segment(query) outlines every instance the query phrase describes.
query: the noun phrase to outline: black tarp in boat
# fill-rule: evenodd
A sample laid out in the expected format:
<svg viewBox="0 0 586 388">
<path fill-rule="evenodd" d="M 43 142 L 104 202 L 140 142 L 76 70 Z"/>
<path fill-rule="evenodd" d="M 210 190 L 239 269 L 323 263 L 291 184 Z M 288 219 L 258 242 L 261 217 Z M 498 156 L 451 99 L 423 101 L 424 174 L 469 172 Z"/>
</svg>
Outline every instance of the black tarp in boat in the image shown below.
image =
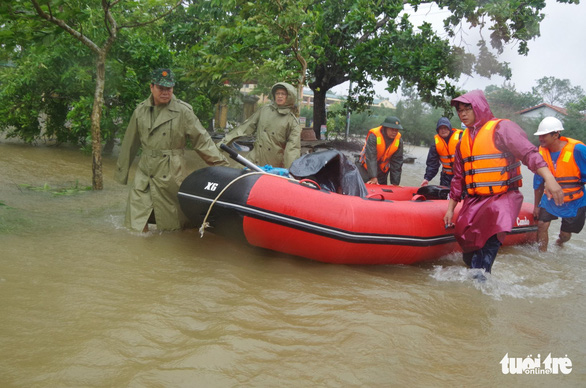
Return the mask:
<svg viewBox="0 0 586 388">
<path fill-rule="evenodd" d="M 367 195 L 367 190 L 358 170 L 356 168 L 354 164 L 350 162 L 342 152 L 335 150 L 326 150 L 306 154 L 294 161 L 289 169 L 289 173 L 296 179 L 311 179 L 320 185 L 323 189 L 341 194 L 364 197 Z"/>
</svg>

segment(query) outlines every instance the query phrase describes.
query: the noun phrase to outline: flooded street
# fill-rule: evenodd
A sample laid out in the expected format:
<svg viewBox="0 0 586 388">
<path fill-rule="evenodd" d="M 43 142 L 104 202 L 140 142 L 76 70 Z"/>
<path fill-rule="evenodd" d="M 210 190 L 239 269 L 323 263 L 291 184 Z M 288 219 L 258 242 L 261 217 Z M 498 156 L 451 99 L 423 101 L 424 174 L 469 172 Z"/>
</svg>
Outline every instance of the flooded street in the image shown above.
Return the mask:
<svg viewBox="0 0 586 388">
<path fill-rule="evenodd" d="M 133 233 L 122 227 L 128 188 L 113 181 L 115 156 L 104 156 L 104 190 L 97 192 L 77 190 L 91 185 L 91 156 L 74 149 L 1 143 L 0 154 L 0 387 L 284 387 L 494 386 L 579 387 L 586 385 L 586 298 L 585 231 L 573 237 L 562 250 L 552 246 L 559 231 L 559 220 L 551 223 L 549 252 L 539 253 L 535 245 L 502 248 L 493 267 L 493 274 L 485 284 L 474 282 L 457 254 L 415 266 L 340 266 L 324 264 L 233 243 L 207 232 L 202 240 L 197 231 Z M 402 185 L 419 185 L 423 178 L 427 148 L 405 150 L 417 158 L 415 163 L 404 166 Z M 531 367 L 537 358 L 536 374 L 503 374 L 504 366 L 517 361 Z M 559 363 L 571 362 L 571 372 L 543 373 L 547 355 Z M 532 174 L 524 169 L 524 200 L 532 202 Z M 188 153 L 194 167 L 200 164 L 194 152 Z M 72 195 L 61 195 L 68 188 Z"/>
</svg>

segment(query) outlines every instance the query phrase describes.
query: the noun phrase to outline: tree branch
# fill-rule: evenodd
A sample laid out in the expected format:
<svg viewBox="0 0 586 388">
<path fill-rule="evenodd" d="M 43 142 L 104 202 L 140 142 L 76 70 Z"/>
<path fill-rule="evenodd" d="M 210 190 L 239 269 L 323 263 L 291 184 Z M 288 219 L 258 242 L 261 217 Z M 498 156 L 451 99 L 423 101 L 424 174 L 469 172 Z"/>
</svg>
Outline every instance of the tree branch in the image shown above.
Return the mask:
<svg viewBox="0 0 586 388">
<path fill-rule="evenodd" d="M 40 17 L 58 26 L 64 30 L 77 39 L 96 53 L 100 53 L 100 48 L 93 42 L 81 33 L 71 27 L 64 21 L 46 13 L 42 9 L 39 4 L 37 0 L 30 0 L 37 13 Z"/>
<path fill-rule="evenodd" d="M 362 43 L 367 40 L 369 36 L 379 29 L 379 28 L 387 23 L 390 19 L 390 17 L 388 16 L 386 16 L 378 22 L 377 23 L 374 28 L 374 30 L 367 33 L 366 33 L 357 40 L 358 43 Z"/>
<path fill-rule="evenodd" d="M 103 48 L 104 50 L 108 51 L 116 39 L 117 35 L 118 28 L 117 24 L 110 11 L 111 9 L 117 2 L 111 4 L 106 0 L 102 0 L 102 7 L 104 11 L 104 21 L 106 28 L 108 32 L 108 38 Z"/>
<path fill-rule="evenodd" d="M 143 26 L 154 23 L 155 22 L 167 16 L 182 4 L 182 0 L 178 0 L 176 4 L 166 12 L 148 21 L 143 22 L 139 22 L 131 24 L 127 24 L 119 26 L 119 29 L 126 28 L 133 28 Z M 118 2 L 119 0 L 115 1 Z"/>
</svg>

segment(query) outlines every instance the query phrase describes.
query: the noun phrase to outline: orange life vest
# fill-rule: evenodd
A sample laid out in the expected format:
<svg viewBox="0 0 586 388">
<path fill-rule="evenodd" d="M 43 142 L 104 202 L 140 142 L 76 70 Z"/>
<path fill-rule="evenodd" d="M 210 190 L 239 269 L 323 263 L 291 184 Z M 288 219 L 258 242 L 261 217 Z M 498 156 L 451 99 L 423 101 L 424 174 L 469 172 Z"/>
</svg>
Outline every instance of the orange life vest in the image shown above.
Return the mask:
<svg viewBox="0 0 586 388">
<path fill-rule="evenodd" d="M 442 171 L 448 175 L 453 175 L 453 166 L 456 147 L 462 135 L 463 130 L 459 129 L 455 129 L 447 143 L 439 134 L 435 135 L 435 146 L 442 165 Z"/>
<path fill-rule="evenodd" d="M 503 193 L 509 190 L 511 183 L 517 182 L 516 187 L 520 187 L 522 177 L 520 171 L 520 161 L 515 158 L 512 154 L 500 151 L 496 146 L 494 140 L 494 130 L 497 125 L 503 119 L 494 119 L 489 121 L 479 130 L 474 139 L 471 139 L 469 128 L 465 130 L 460 143 L 460 150 L 464 164 L 464 171 L 466 187 L 468 194 L 481 196 L 486 195 L 493 195 Z M 517 174 L 512 174 L 513 170 Z"/>
<path fill-rule="evenodd" d="M 382 133 L 382 126 L 379 126 L 370 130 L 368 134 L 363 148 L 360 155 L 359 161 L 365 169 L 367 169 L 366 158 L 366 146 L 368 139 L 370 135 L 376 136 L 377 146 L 377 158 L 378 166 L 381 171 L 385 173 L 389 171 L 389 162 L 393 154 L 398 150 L 401 134 L 398 132 L 395 138 L 389 147 L 386 146 L 385 140 Z"/>
<path fill-rule="evenodd" d="M 574 139 L 564 137 L 560 137 L 560 141 L 567 141 L 567 143 L 561 151 L 554 167 L 549 149 L 544 147 L 540 147 L 539 151 L 548 165 L 556 180 L 560 185 L 564 193 L 564 202 L 567 202 L 578 199 L 584 195 L 583 185 L 581 182 L 581 174 L 574 157 L 574 149 L 577 144 L 583 144 L 582 142 Z"/>
</svg>

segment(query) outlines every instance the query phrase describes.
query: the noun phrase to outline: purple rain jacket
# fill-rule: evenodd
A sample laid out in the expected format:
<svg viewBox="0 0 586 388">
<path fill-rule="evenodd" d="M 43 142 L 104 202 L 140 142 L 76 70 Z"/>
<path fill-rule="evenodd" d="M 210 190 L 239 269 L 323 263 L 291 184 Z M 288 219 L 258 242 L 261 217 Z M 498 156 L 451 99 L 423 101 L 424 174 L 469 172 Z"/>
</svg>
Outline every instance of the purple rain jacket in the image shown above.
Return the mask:
<svg viewBox="0 0 586 388">
<path fill-rule="evenodd" d="M 467 196 L 463 199 L 463 203 L 455 224 L 455 237 L 465 253 L 481 249 L 488 239 L 496 234 L 500 241 L 504 240 L 505 232 L 510 232 L 515 223 L 523 201 L 523 195 L 517 190 L 510 190 L 506 193 L 490 196 Z M 548 166 L 538 152 L 538 148 L 529 141 L 525 132 L 514 122 L 507 120 L 499 122 L 495 131 L 495 144 L 498 149 L 504 152 L 510 152 L 534 173 L 539 168 Z M 485 123 L 494 118 L 484 94 L 481 90 L 474 90 L 452 100 L 450 105 L 455 106 L 459 103 L 471 104 L 474 112 L 476 121 L 470 129 L 472 140 Z M 456 150 L 454 166 L 454 177 L 451 183 L 450 197 L 456 201 L 460 201 L 465 190 L 464 167 L 459 145 Z"/>
</svg>

